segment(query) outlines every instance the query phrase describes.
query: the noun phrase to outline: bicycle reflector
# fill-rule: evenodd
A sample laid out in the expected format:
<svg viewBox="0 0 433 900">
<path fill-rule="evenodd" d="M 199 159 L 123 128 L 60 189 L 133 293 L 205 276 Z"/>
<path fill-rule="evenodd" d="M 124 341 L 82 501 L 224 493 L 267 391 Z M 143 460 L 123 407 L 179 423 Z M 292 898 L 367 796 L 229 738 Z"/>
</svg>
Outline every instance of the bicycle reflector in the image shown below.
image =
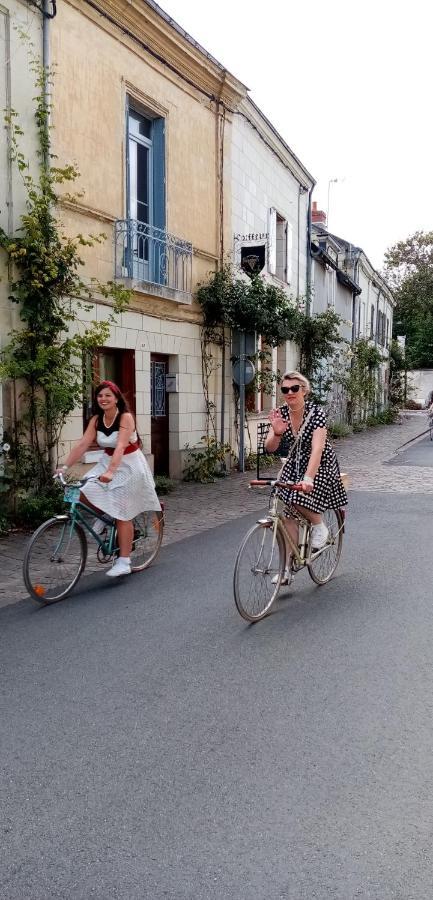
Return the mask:
<svg viewBox="0 0 433 900">
<path fill-rule="evenodd" d="M 42 597 L 44 596 L 46 592 L 46 588 L 42 585 L 41 584 L 37 584 L 33 586 L 34 593 L 35 592 L 38 596 Z"/>
</svg>

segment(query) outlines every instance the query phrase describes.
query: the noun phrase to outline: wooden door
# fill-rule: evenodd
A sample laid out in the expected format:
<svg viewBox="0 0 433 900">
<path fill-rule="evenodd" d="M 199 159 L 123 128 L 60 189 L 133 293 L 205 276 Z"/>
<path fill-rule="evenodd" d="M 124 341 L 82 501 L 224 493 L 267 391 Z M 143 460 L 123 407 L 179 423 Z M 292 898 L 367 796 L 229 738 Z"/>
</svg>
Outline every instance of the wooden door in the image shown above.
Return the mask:
<svg viewBox="0 0 433 900">
<path fill-rule="evenodd" d="M 83 413 L 84 429 L 91 419 L 95 388 L 104 380 L 110 380 L 119 386 L 135 418 L 136 406 L 135 375 L 135 352 L 131 350 L 123 350 L 108 348 L 99 348 L 86 360 L 87 372 L 86 381 L 87 387 Z"/>
<path fill-rule="evenodd" d="M 154 457 L 154 475 L 169 475 L 169 414 L 168 395 L 166 391 L 166 375 L 168 371 L 169 357 L 161 354 L 151 354 L 151 451 Z"/>
</svg>

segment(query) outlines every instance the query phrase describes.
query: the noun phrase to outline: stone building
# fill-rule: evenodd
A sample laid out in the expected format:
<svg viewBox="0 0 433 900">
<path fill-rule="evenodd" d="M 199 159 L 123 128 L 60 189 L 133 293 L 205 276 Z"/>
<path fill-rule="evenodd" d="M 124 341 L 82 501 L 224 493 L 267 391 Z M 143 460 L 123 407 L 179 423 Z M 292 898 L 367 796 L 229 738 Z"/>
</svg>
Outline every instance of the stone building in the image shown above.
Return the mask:
<svg viewBox="0 0 433 900">
<path fill-rule="evenodd" d="M 394 301 L 392 293 L 380 273 L 375 270 L 364 251 L 327 230 L 326 223 L 326 214 L 313 203 L 312 216 L 312 234 L 311 251 L 313 260 L 312 275 L 312 311 L 318 313 L 332 307 L 342 318 L 341 334 L 347 343 L 353 344 L 363 338 L 379 349 L 382 359 L 379 367 L 377 389 L 377 409 L 383 408 L 388 403 L 389 371 L 389 354 L 392 331 Z M 333 414 L 336 419 L 345 419 L 345 397 L 339 388 L 333 395 L 337 397 Z"/>
<path fill-rule="evenodd" d="M 18 115 L 23 134 L 20 140 L 22 150 L 29 164 L 29 171 L 34 174 L 37 170 L 38 163 L 33 98 L 35 93 L 33 76 L 28 67 L 28 43 L 33 44 L 33 52 L 42 59 L 42 27 L 40 13 L 21 0 L 7 0 L 6 4 L 0 2 L 0 116 L 6 110 L 14 110 Z M 0 225 L 10 235 L 20 226 L 20 219 L 25 210 L 25 192 L 22 178 L 10 161 L 10 129 L 0 126 Z M 0 254 L 0 350 L 8 341 L 11 330 L 19 326 L 19 308 L 9 300 L 9 275 L 5 257 Z M 9 434 L 16 414 L 18 399 L 16 386 L 0 384 L 0 440 L 4 430 Z"/>
<path fill-rule="evenodd" d="M 29 15 L 37 47 L 44 32 L 44 59 L 57 67 L 52 93 L 52 147 L 60 166 L 73 162 L 78 167 L 80 199 L 61 196 L 59 215 L 67 234 L 107 235 L 105 241 L 83 250 L 85 279 L 116 280 L 133 289 L 130 306 L 111 326 L 108 341 L 83 363 L 94 382 L 106 377 L 122 385 L 136 418 L 144 450 L 156 473 L 181 476 L 186 444 L 197 446 L 206 428 L 206 407 L 203 389 L 200 309 L 195 299 L 196 287 L 229 258 L 237 262 L 260 241 L 264 276 L 283 287 L 294 303 L 303 304 L 309 291 L 309 215 L 313 178 L 248 95 L 247 88 L 151 0 L 62 0 L 52 20 L 42 16 L 40 5 L 11 0 L 13 6 Z M 215 366 L 208 385 L 219 435 L 234 445 L 234 412 L 230 355 L 214 347 Z M 20 68 L 26 72 L 13 103 L 24 116 L 28 156 L 35 157 L 25 118 L 32 119 L 34 88 L 25 57 L 26 49 L 20 45 Z M 83 405 L 73 411 L 61 435 L 60 460 L 81 435 L 91 414 L 92 392 L 90 388 Z M 90 321 L 110 321 L 111 306 L 95 292 L 92 307 L 78 312 L 78 331 Z M 297 348 L 289 343 L 273 353 L 273 369 L 297 365 Z M 12 312 L 7 299 L 7 286 L 0 285 L 3 334 L 10 329 Z M 260 394 L 254 399 L 257 412 L 265 411 L 276 398 Z M 3 218 L 9 208 L 8 230 L 17 228 L 17 206 L 11 219 L 9 201 L 0 203 Z M 1 198 L 10 190 L 2 169 Z M 0 151 L 6 161 L 7 148 L 3 134 Z M 98 451 L 94 448 L 85 459 L 90 463 Z"/>
<path fill-rule="evenodd" d="M 200 311 L 194 300 L 195 287 L 221 262 L 231 239 L 229 174 L 222 161 L 229 156 L 232 111 L 247 89 L 150 0 L 143 2 L 64 0 L 51 27 L 51 57 L 58 67 L 54 86 L 53 145 L 60 162 L 76 161 L 84 194 L 80 203 L 63 202 L 62 217 L 69 233 L 107 233 L 108 239 L 86 255 L 86 274 L 103 280 L 118 279 L 134 289 L 129 309 L 110 330 L 110 338 L 88 363 L 96 380 L 107 377 L 123 385 L 135 414 L 144 449 L 158 473 L 181 475 L 184 446 L 198 443 L 205 430 L 205 409 L 201 370 Z M 77 408 L 62 433 L 63 453 L 81 434 L 91 408 L 90 394 L 84 410 Z M 86 313 L 87 319 L 106 320 L 111 311 L 98 296 L 93 309 Z M 219 371 L 210 389 L 220 395 Z"/>
<path fill-rule="evenodd" d="M 234 263 L 241 267 L 252 258 L 258 259 L 262 277 L 283 288 L 295 306 L 305 308 L 307 295 L 310 289 L 309 228 L 311 195 L 315 182 L 312 176 L 250 97 L 246 96 L 241 100 L 233 117 L 231 159 L 233 253 Z M 246 446 L 256 450 L 256 425 L 276 402 L 276 383 L 271 394 L 258 390 L 254 397 L 250 397 Z M 298 368 L 299 354 L 298 347 L 290 340 L 278 348 L 266 348 L 258 335 L 258 349 L 269 350 L 271 368 L 275 372 Z"/>
</svg>

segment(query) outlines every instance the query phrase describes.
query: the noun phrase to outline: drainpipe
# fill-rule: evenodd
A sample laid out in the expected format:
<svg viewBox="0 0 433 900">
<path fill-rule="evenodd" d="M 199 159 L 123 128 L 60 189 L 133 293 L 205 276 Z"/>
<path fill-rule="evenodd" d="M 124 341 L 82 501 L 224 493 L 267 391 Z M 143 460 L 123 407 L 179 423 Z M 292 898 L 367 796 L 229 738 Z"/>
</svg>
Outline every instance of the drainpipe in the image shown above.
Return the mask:
<svg viewBox="0 0 433 900">
<path fill-rule="evenodd" d="M 356 341 L 356 315 L 357 311 L 356 306 L 356 297 L 360 296 L 353 292 L 352 309 L 352 347 Z M 356 256 L 354 260 L 353 273 L 353 281 L 357 284 L 357 279 L 359 260 Z"/>
<path fill-rule="evenodd" d="M 216 165 L 217 187 L 217 211 L 218 231 L 217 235 L 218 245 L 218 268 L 222 270 L 224 263 L 224 150 L 225 126 L 225 108 L 221 98 L 227 74 L 224 70 L 218 96 L 215 100 L 216 108 Z M 225 382 L 226 358 L 225 335 L 225 329 L 223 325 L 222 332 L 221 378 L 220 441 L 223 445 L 225 438 Z"/>
<path fill-rule="evenodd" d="M 50 14 L 49 10 L 50 0 L 44 0 L 43 9 L 42 34 L 42 60 L 45 71 L 49 68 L 50 62 L 49 30 L 49 22 Z M 45 101 L 47 102 L 48 98 L 47 83 L 45 86 Z"/>
<path fill-rule="evenodd" d="M 314 185 L 309 189 L 307 219 L 307 255 L 306 278 L 306 301 L 305 312 L 306 316 L 310 316 L 311 312 L 311 220 L 312 200 L 312 196 Z"/>
<path fill-rule="evenodd" d="M 299 298 L 300 280 L 300 203 L 301 193 L 303 193 L 302 185 L 299 185 L 298 192 L 297 217 L 297 295 L 296 293 L 297 299 Z"/>
<path fill-rule="evenodd" d="M 48 73 L 51 65 L 50 42 L 50 30 L 49 28 L 50 20 L 54 18 L 57 12 L 56 5 L 56 0 L 43 0 L 42 15 L 42 64 L 45 72 L 44 99 L 46 108 L 49 109 L 50 98 L 49 93 L 49 82 Z M 49 154 L 47 154 L 43 164 L 47 170 L 49 166 Z M 47 144 L 49 136 L 49 115 L 48 113 L 47 130 Z"/>
<path fill-rule="evenodd" d="M 47 174 L 50 167 L 49 132 L 50 125 L 49 120 L 49 105 L 50 101 L 49 90 L 50 48 L 50 38 L 49 27 L 50 19 L 54 18 L 56 14 L 56 0 L 43 0 L 42 13 L 42 63 L 45 75 L 44 80 L 44 104 L 47 111 L 46 130 L 46 147 L 43 159 L 43 168 Z M 54 467 L 54 462 L 53 448 L 50 447 L 48 453 L 48 462 L 51 472 Z"/>
</svg>

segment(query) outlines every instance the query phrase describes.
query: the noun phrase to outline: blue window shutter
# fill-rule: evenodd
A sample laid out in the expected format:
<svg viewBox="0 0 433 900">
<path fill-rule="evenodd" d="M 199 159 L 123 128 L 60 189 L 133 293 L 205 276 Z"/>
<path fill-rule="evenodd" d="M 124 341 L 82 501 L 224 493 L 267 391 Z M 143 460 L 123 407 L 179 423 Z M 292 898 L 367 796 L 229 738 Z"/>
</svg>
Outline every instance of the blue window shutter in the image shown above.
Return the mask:
<svg viewBox="0 0 433 900">
<path fill-rule="evenodd" d="M 153 160 L 153 226 L 160 229 L 166 230 L 165 171 L 165 121 L 163 117 L 153 120 L 152 138 Z M 165 238 L 157 232 L 158 238 L 154 242 L 154 264 L 153 279 L 160 284 L 165 284 L 167 280 L 167 269 L 168 265 Z"/>
<path fill-rule="evenodd" d="M 166 229 L 165 168 L 165 121 L 163 118 L 153 119 L 152 141 L 153 153 L 153 225 L 158 228 Z"/>
</svg>

